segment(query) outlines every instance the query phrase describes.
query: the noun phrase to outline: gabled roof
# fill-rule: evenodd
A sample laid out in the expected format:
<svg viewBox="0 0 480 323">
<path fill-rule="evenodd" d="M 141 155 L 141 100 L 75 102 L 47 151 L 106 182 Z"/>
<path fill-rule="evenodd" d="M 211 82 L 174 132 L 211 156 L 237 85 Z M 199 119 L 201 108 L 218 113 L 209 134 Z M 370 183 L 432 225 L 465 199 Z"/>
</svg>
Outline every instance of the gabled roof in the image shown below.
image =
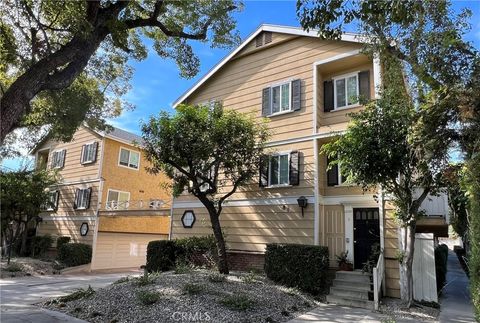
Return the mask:
<svg viewBox="0 0 480 323">
<path fill-rule="evenodd" d="M 141 146 L 144 144 L 143 138 L 140 136 L 122 129 L 116 127 L 110 126 L 112 129 L 110 132 L 104 131 L 95 130 L 89 127 L 85 124 L 83 124 L 79 127 L 84 127 L 101 137 L 109 138 L 110 139 L 132 145 L 135 144 Z M 34 153 L 48 140 L 50 136 L 48 134 L 30 151 L 30 155 Z"/>
<path fill-rule="evenodd" d="M 299 27 L 286 26 L 266 24 L 262 24 L 251 34 L 235 49 L 211 69 L 210 69 L 208 73 L 199 80 L 189 89 L 180 96 L 173 104 L 174 107 L 181 103 L 187 98 L 221 68 L 232 58 L 259 34 L 264 31 L 287 34 L 301 36 L 314 37 L 318 38 L 318 29 L 306 31 Z M 340 41 L 344 41 L 360 43 L 365 43 L 360 34 L 350 33 L 344 33 L 341 37 Z"/>
<path fill-rule="evenodd" d="M 126 142 L 131 144 L 135 143 L 141 145 L 144 143 L 143 138 L 140 136 L 130 132 L 124 130 L 119 128 L 113 127 L 112 131 L 107 133 L 103 133 L 103 136 L 114 140 L 118 140 Z"/>
</svg>

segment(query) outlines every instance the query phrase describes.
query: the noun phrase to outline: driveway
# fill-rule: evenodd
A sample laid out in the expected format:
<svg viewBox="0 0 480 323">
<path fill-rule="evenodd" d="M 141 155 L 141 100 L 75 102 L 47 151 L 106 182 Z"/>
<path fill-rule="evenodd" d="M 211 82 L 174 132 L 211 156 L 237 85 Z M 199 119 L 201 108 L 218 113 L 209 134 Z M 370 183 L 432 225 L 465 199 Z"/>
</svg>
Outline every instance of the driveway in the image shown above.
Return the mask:
<svg viewBox="0 0 480 323">
<path fill-rule="evenodd" d="M 59 275 L 36 277 L 28 277 L 5 279 L 0 279 L 0 303 L 1 305 L 0 318 L 1 323 L 9 323 L 32 322 L 38 323 L 73 322 L 84 322 L 61 313 L 45 310 L 32 305 L 51 298 L 66 295 L 79 288 L 85 288 L 89 285 L 96 289 L 103 287 L 127 275 L 139 275 L 140 271 L 129 271 L 121 273 L 83 274 Z"/>
</svg>

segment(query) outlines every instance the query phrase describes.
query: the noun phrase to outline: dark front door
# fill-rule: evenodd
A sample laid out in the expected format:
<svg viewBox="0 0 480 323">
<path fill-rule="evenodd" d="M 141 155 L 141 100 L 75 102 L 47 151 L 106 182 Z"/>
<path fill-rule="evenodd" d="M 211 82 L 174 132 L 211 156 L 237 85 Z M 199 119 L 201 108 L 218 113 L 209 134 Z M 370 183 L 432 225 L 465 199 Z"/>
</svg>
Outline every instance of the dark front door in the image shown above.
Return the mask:
<svg viewBox="0 0 480 323">
<path fill-rule="evenodd" d="M 354 269 L 362 269 L 363 265 L 368 259 L 371 250 L 371 246 L 376 243 L 380 243 L 380 236 L 379 213 L 378 208 L 353 208 L 354 226 Z"/>
</svg>

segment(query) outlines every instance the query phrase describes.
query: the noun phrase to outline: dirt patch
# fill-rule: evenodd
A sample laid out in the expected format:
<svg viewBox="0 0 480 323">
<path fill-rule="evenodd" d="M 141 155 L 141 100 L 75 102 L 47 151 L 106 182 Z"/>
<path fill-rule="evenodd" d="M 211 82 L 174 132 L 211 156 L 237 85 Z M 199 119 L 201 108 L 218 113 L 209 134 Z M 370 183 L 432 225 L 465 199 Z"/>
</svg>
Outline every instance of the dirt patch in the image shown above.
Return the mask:
<svg viewBox="0 0 480 323">
<path fill-rule="evenodd" d="M 61 267 L 59 263 L 54 260 L 46 259 L 38 259 L 26 257 L 21 257 L 17 258 L 12 258 L 9 265 L 7 265 L 7 260 L 3 258 L 0 262 L 0 278 L 20 277 L 31 276 L 38 276 L 60 274 Z"/>
</svg>

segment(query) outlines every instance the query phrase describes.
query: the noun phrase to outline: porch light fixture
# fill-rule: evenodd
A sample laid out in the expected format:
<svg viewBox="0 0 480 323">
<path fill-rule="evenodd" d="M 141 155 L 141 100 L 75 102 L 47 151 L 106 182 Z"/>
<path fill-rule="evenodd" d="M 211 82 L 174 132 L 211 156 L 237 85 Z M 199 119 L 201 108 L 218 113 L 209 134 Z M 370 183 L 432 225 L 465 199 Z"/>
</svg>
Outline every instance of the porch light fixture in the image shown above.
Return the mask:
<svg viewBox="0 0 480 323">
<path fill-rule="evenodd" d="M 192 228 L 196 220 L 196 218 L 193 210 L 186 210 L 182 216 L 181 220 L 184 228 Z"/>
<path fill-rule="evenodd" d="M 80 227 L 80 232 L 81 236 L 86 236 L 89 230 L 89 227 L 87 222 L 83 222 Z"/>
<path fill-rule="evenodd" d="M 297 200 L 298 206 L 301 208 L 302 212 L 302 217 L 304 217 L 304 207 L 305 209 L 308 205 L 308 199 L 304 196 L 300 196 Z"/>
</svg>

